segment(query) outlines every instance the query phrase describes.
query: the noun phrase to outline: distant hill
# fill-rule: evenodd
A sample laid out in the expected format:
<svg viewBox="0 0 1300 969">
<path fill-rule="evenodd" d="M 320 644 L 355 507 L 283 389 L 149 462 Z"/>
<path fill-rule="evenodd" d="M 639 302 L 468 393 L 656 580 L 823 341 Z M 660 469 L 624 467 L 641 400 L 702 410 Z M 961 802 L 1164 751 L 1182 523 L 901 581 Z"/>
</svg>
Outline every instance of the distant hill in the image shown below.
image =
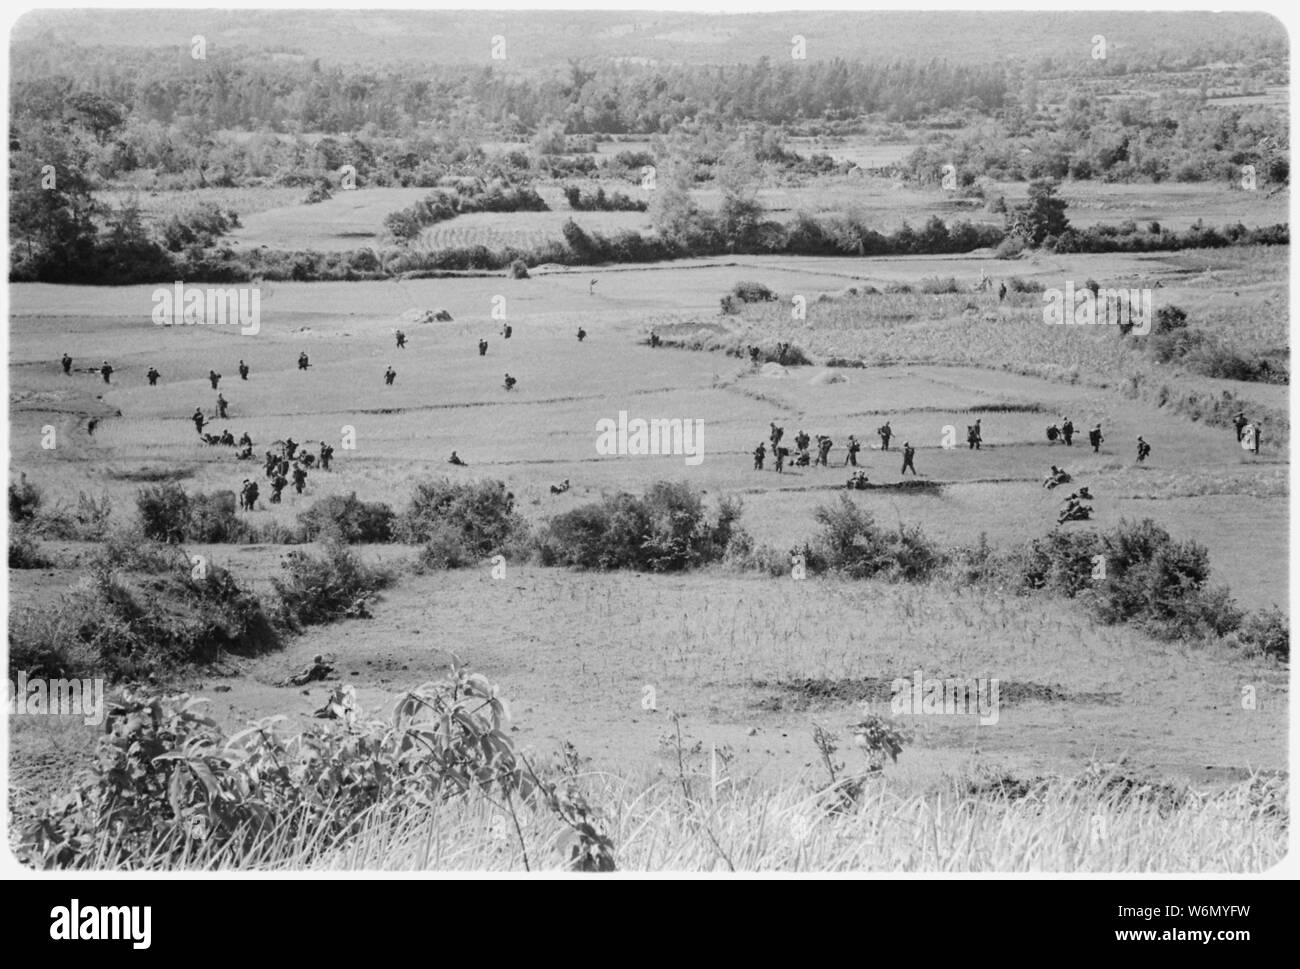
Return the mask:
<svg viewBox="0 0 1300 969">
<path fill-rule="evenodd" d="M 724 64 L 789 58 L 793 35 L 805 37 L 808 59 L 983 62 L 1012 59 L 1036 66 L 1044 59 L 1088 58 L 1094 35 L 1101 34 L 1114 54 L 1154 66 L 1210 53 L 1228 60 L 1286 56 L 1289 42 L 1283 24 L 1267 14 L 1191 12 L 800 12 L 724 15 L 645 11 L 464 11 L 52 10 L 27 13 L 14 27 L 10 44 L 38 44 L 57 63 L 60 51 L 72 58 L 78 46 L 187 47 L 193 34 L 203 34 L 211 50 L 229 46 L 280 52 L 340 64 L 366 63 L 376 67 L 409 64 L 491 64 L 504 70 L 528 71 L 565 66 L 567 59 L 625 59 L 637 63 Z M 490 60 L 493 36 L 506 38 L 506 60 Z"/>
</svg>

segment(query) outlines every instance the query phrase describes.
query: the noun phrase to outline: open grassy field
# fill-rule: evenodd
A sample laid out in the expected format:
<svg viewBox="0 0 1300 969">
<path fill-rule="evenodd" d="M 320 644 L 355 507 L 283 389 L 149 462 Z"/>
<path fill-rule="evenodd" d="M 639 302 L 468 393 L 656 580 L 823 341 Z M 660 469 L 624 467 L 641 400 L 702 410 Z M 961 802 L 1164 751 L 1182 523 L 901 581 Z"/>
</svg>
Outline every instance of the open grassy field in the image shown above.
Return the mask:
<svg viewBox="0 0 1300 969">
<path fill-rule="evenodd" d="M 1052 462 L 1093 488 L 1098 527 L 1141 516 L 1208 547 L 1214 572 L 1246 607 L 1287 606 L 1288 449 L 1272 440 L 1258 458 L 1239 450 L 1230 434 L 1121 393 L 1121 373 L 1141 360 L 1121 351 L 1115 334 L 1045 327 L 1030 295 L 891 296 L 815 298 L 855 283 L 885 284 L 953 274 L 971 288 L 981 275 L 1162 280 L 1159 297 L 1197 308 L 1197 321 L 1224 331 L 1248 316 L 1242 339 L 1286 345 L 1282 251 L 1248 259 L 1225 255 L 1051 257 L 1011 264 L 981 257 L 876 260 L 756 259 L 538 274 L 529 280 L 485 278 L 354 284 L 278 284 L 264 292 L 262 332 L 153 326 L 149 288 L 11 287 L 10 461 L 54 501 L 74 502 L 79 492 L 110 495 L 118 518 L 130 515 L 140 468 L 175 468 L 188 490 L 236 489 L 254 470 L 196 441 L 189 414 L 214 407 L 206 371 L 222 371 L 232 433 L 249 432 L 258 448 L 280 438 L 337 443 L 345 425 L 356 429 L 356 450 L 338 451 L 333 472 L 311 474 L 306 491 L 249 517 L 287 522 L 323 495 L 349 492 L 402 507 L 416 480 L 441 475 L 503 479 L 533 523 L 608 492 L 667 478 L 744 499 L 743 524 L 757 540 L 783 549 L 813 534 L 815 507 L 844 493 L 842 468 L 752 472 L 750 453 L 772 422 L 834 437 L 833 465 L 849 432 L 866 444 L 861 460 L 875 487 L 852 497 L 884 523 L 917 523 L 942 543 L 1016 543 L 1051 531 L 1060 498 L 1039 483 Z M 1160 643 L 1125 627 L 1101 627 L 1068 602 L 991 597 L 963 588 L 770 579 L 716 570 L 682 577 L 576 574 L 525 566 L 494 582 L 485 568 L 402 578 L 369 619 L 312 630 L 281 652 L 185 684 L 214 700 L 214 713 L 227 725 L 278 712 L 307 718 L 329 687 L 290 691 L 272 685 L 317 653 L 326 653 L 368 706 L 433 676 L 453 651 L 500 682 L 515 704 L 520 742 L 543 751 L 571 739 L 596 769 L 653 778 L 669 769 L 665 713 L 682 712 L 693 738 L 734 752 L 732 776 L 761 785 L 779 784 L 818 769 L 810 723 L 841 729 L 860 709 L 855 698 L 781 685 L 930 674 L 998 677 L 1008 690 L 998 725 L 980 726 L 971 718 L 915 718 L 917 735 L 889 776 L 898 796 L 923 796 L 977 764 L 1028 775 L 1076 771 L 1097 755 L 1201 784 L 1241 779 L 1248 769 L 1285 767 L 1286 671 L 1222 648 Z M 868 369 L 793 368 L 773 379 L 733 356 L 643 346 L 649 328 L 690 320 L 713 323 L 739 340 L 784 338 L 814 354 L 878 355 Z M 595 452 L 595 423 L 619 414 L 704 420 L 704 462 L 691 467 L 680 457 L 605 457 Z M 16 723 L 13 768 L 20 803 L 57 784 L 93 740 L 88 729 Z M 49 543 L 61 566 L 9 574 L 14 607 L 46 607 L 77 579 L 86 547 Z M 807 321 L 775 310 L 718 318 L 718 297 L 739 279 L 761 279 L 783 294 L 808 293 Z M 283 547 L 229 546 L 202 550 L 262 591 L 278 569 Z M 1081 429 L 1101 421 L 1108 439 L 1100 452 L 1047 444 L 1042 428 L 1067 413 Z M 915 447 L 923 489 L 902 489 L 898 454 L 880 452 L 873 430 L 885 419 Z M 1233 384 L 1248 399 L 1285 409 L 1286 387 Z M 981 416 L 985 448 L 965 449 L 964 427 Z M 416 311 L 438 307 L 451 312 L 451 323 L 411 323 Z M 514 335 L 501 339 L 492 299 L 503 296 Z M 111 387 L 83 370 L 108 357 L 116 369 Z M 365 553 L 399 565 L 415 550 L 391 546 Z M 1141 433 L 1155 448 L 1149 463 L 1137 466 L 1132 442 Z M 1259 688 L 1256 711 L 1237 703 L 1243 683 Z M 640 706 L 645 685 L 656 687 L 658 713 Z M 57 360 L 67 350 L 78 368 L 65 378 Z M 41 448 L 43 428 L 54 426 L 58 447 Z M 396 326 L 409 333 L 407 350 L 393 347 Z M 164 375 L 153 389 L 143 379 L 152 364 Z M 548 486 L 568 478 L 573 490 L 555 497 Z M 240 358 L 253 367 L 247 383 L 234 374 Z M 958 448 L 944 448 L 945 427 L 956 428 Z M 505 371 L 520 381 L 509 395 L 500 386 Z M 294 368 L 301 350 L 312 356 L 309 372 Z M 380 379 L 389 364 L 399 373 L 392 388 Z M 445 464 L 454 448 L 469 467 Z"/>
<path fill-rule="evenodd" d="M 233 246 L 340 251 L 384 243 L 383 218 L 429 195 L 430 188 L 361 188 L 312 204 L 303 204 L 306 189 L 209 190 L 179 193 L 115 192 L 109 197 L 118 202 L 134 198 L 149 218 L 163 217 L 207 199 L 239 212 L 242 224 L 225 241 Z M 1249 192 L 1225 184 L 1114 184 L 1086 181 L 1063 183 L 1059 194 L 1068 201 L 1070 222 L 1082 227 L 1131 219 L 1143 223 L 1154 221 L 1171 230 L 1184 230 L 1199 220 L 1214 227 L 1242 222 L 1250 226 L 1287 221 L 1288 192 Z M 935 215 L 950 223 L 961 220 L 1001 225 L 1003 219 L 978 200 L 956 198 L 938 189 L 923 189 L 859 173 L 764 185 L 757 192 L 768 218 L 786 223 L 800 214 L 854 214 L 880 232 L 892 232 L 906 223 L 918 228 Z M 537 189 L 551 208 L 550 212 L 475 213 L 429 227 L 415 245 L 436 248 L 476 245 L 530 247 L 562 239 L 561 227 L 570 218 L 587 230 L 610 234 L 623 230 L 648 231 L 652 224 L 649 212 L 572 212 L 563 198 L 563 185 L 574 184 L 590 191 L 596 182 L 582 179 L 538 182 Z M 993 184 L 989 193 L 1004 196 L 1010 205 L 1025 199 L 1024 183 Z M 691 193 L 700 206 L 715 210 L 721 201 L 721 191 L 709 185 Z M 608 191 L 621 191 L 634 198 L 649 198 L 649 193 L 625 182 L 601 182 Z M 892 157 L 902 146 L 886 144 L 873 146 Z M 873 150 L 872 146 L 858 146 L 863 153 Z"/>
</svg>

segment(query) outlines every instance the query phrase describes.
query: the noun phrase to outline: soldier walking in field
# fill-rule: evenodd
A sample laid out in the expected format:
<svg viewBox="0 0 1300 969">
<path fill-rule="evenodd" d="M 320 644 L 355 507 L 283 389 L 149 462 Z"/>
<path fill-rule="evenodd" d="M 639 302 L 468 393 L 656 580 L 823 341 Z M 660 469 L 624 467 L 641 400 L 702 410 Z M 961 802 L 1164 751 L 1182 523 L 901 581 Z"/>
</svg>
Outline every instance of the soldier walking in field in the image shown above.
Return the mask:
<svg viewBox="0 0 1300 969">
<path fill-rule="evenodd" d="M 577 333 L 577 338 L 580 343 L 584 341 L 587 333 L 583 327 L 579 326 Z"/>
<path fill-rule="evenodd" d="M 107 360 L 104 360 L 100 370 L 102 378 L 105 384 L 111 384 L 111 374 L 114 372 L 112 367 Z"/>
<path fill-rule="evenodd" d="M 213 390 L 217 390 L 222 375 L 214 371 L 216 370 L 210 370 L 208 377 Z"/>
<path fill-rule="evenodd" d="M 762 471 L 766 455 L 766 446 L 763 442 L 753 451 L 754 463 L 754 470 Z"/>
<path fill-rule="evenodd" d="M 784 434 L 784 429 L 777 427 L 773 421 L 770 425 L 769 439 L 774 447 L 778 446 Z"/>
<path fill-rule="evenodd" d="M 1137 440 L 1137 459 L 1139 463 L 1144 462 L 1151 450 L 1150 446 L 1140 435 Z"/>
<path fill-rule="evenodd" d="M 853 434 L 848 437 L 847 454 L 845 461 L 845 466 L 857 466 L 857 455 L 861 448 L 861 445 Z"/>
<path fill-rule="evenodd" d="M 150 386 L 156 386 L 159 378 L 160 378 L 160 373 L 153 367 L 151 367 L 147 372 L 146 376 Z"/>
<path fill-rule="evenodd" d="M 196 432 L 202 435 L 206 419 L 200 407 L 196 409 L 191 419 L 196 428 Z"/>
<path fill-rule="evenodd" d="M 73 359 L 65 352 L 61 360 L 62 368 L 65 375 L 70 375 Z"/>
<path fill-rule="evenodd" d="M 481 357 L 486 355 L 488 347 L 488 341 L 485 339 L 481 339 L 478 343 L 478 350 Z"/>
<path fill-rule="evenodd" d="M 1072 446 L 1072 439 L 1074 434 L 1075 428 L 1072 422 L 1069 418 L 1065 418 L 1061 426 L 1061 433 L 1067 446 Z"/>
<path fill-rule="evenodd" d="M 775 455 L 775 466 L 774 470 L 778 473 L 783 473 L 784 463 L 789 451 L 787 448 L 778 446 L 774 449 Z"/>
<path fill-rule="evenodd" d="M 968 449 L 981 449 L 982 440 L 981 423 L 980 419 L 977 419 L 975 424 L 968 426 Z"/>
<path fill-rule="evenodd" d="M 795 451 L 803 451 L 807 450 L 810 444 L 810 438 L 805 431 L 801 430 L 796 434 L 795 441 Z"/>
<path fill-rule="evenodd" d="M 223 395 L 219 393 L 217 399 L 217 404 L 218 416 L 223 419 L 227 418 L 227 408 L 228 404 Z"/>
<path fill-rule="evenodd" d="M 1089 442 L 1093 449 L 1094 453 L 1099 453 L 1099 449 L 1104 440 L 1100 422 L 1089 431 Z"/>
<path fill-rule="evenodd" d="M 247 381 L 250 370 L 250 367 L 241 359 L 238 366 L 238 372 L 241 380 Z"/>
<path fill-rule="evenodd" d="M 301 495 L 304 489 L 307 473 L 301 466 L 295 466 L 292 475 L 295 489 L 297 493 Z"/>
<path fill-rule="evenodd" d="M 271 482 L 272 494 L 269 500 L 272 503 L 281 503 L 282 490 L 287 486 L 288 482 L 282 473 L 277 473 Z"/>
<path fill-rule="evenodd" d="M 506 391 L 512 391 L 518 381 L 506 372 L 504 380 L 504 386 Z"/>
<path fill-rule="evenodd" d="M 406 336 L 401 329 L 397 330 L 395 335 L 397 348 L 402 349 L 406 349 Z"/>
<path fill-rule="evenodd" d="M 1239 412 L 1232 422 L 1236 432 L 1237 441 L 1240 443 L 1242 441 L 1244 429 L 1249 423 L 1243 411 Z"/>
<path fill-rule="evenodd" d="M 320 464 L 323 470 L 330 471 L 330 464 L 335 449 L 322 440 L 320 443 Z"/>
<path fill-rule="evenodd" d="M 828 459 L 829 453 L 833 445 L 832 439 L 828 436 L 818 435 L 818 456 L 817 463 L 821 466 L 828 467 Z"/>
<path fill-rule="evenodd" d="M 307 353 L 304 351 L 300 353 L 298 360 L 298 369 L 305 370 L 309 368 L 309 358 Z"/>
<path fill-rule="evenodd" d="M 878 430 L 878 434 L 882 442 L 882 450 L 888 451 L 891 437 L 892 437 L 892 429 L 888 419 Z"/>
<path fill-rule="evenodd" d="M 396 374 L 394 370 L 389 365 L 384 375 L 385 384 L 389 386 L 393 385 Z"/>
<path fill-rule="evenodd" d="M 915 451 L 908 442 L 905 442 L 903 448 L 903 464 L 901 474 L 905 474 L 910 467 L 915 477 L 917 473 L 913 463 Z"/>
</svg>

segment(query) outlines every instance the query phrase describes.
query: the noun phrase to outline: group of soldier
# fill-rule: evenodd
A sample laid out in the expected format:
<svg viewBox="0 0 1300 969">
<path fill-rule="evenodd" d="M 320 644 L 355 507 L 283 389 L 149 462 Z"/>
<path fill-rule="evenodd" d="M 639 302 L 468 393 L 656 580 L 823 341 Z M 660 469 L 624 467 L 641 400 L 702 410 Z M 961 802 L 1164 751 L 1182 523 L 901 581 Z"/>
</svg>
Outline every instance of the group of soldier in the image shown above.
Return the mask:
<svg viewBox="0 0 1300 969">
<path fill-rule="evenodd" d="M 829 455 L 835 443 L 829 435 L 818 434 L 815 438 L 816 446 L 814 457 L 812 449 L 813 439 L 803 430 L 799 430 L 794 439 L 794 467 L 820 466 L 829 468 Z M 785 463 L 792 450 L 782 445 L 784 429 L 771 422 L 769 437 L 775 472 L 783 474 Z M 863 447 L 855 435 L 850 434 L 845 445 L 846 453 L 843 466 L 858 467 L 858 455 Z M 753 450 L 754 470 L 762 471 L 769 452 L 768 442 L 762 442 Z M 916 475 L 914 464 L 915 448 L 904 442 L 902 474 L 909 469 Z M 892 431 L 888 421 L 877 432 L 881 438 L 883 451 L 888 449 Z M 856 473 L 850 480 L 849 487 L 856 488 L 865 487 L 865 473 Z"/>
</svg>

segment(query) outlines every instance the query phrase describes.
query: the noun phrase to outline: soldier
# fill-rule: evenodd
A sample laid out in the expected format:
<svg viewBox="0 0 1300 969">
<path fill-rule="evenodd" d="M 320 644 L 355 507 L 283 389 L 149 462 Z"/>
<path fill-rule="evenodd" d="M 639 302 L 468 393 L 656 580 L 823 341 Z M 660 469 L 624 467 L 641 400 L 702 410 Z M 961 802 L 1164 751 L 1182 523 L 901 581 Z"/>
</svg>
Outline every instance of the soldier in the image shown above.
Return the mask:
<svg viewBox="0 0 1300 969">
<path fill-rule="evenodd" d="M 481 357 L 486 355 L 488 347 L 488 343 L 485 339 L 481 339 L 478 343 L 478 350 Z"/>
<path fill-rule="evenodd" d="M 303 370 L 307 369 L 310 367 L 308 354 L 304 351 L 300 353 L 298 360 L 298 369 Z"/>
<path fill-rule="evenodd" d="M 395 335 L 397 348 L 404 349 L 406 346 L 406 336 L 401 329 L 397 330 Z"/>
<path fill-rule="evenodd" d="M 70 375 L 73 359 L 65 352 L 61 361 L 63 371 L 65 375 Z"/>
<path fill-rule="evenodd" d="M 238 366 L 238 372 L 241 380 L 247 380 L 251 368 L 241 359 Z"/>
<path fill-rule="evenodd" d="M 502 330 L 502 334 L 503 338 L 508 340 L 512 334 L 512 328 L 509 324 L 505 324 Z"/>
<path fill-rule="evenodd" d="M 766 446 L 763 442 L 753 451 L 754 463 L 754 470 L 762 471 L 766 455 Z"/>
<path fill-rule="evenodd" d="M 504 382 L 505 391 L 512 391 L 518 381 L 506 372 Z"/>
<path fill-rule="evenodd" d="M 968 449 L 981 449 L 982 440 L 981 429 L 981 422 L 978 418 L 974 425 L 968 426 Z"/>
<path fill-rule="evenodd" d="M 1242 441 L 1244 429 L 1249 423 L 1243 411 L 1239 412 L 1232 422 L 1236 432 L 1237 441 L 1240 443 Z"/>
<path fill-rule="evenodd" d="M 237 460 L 251 460 L 253 456 L 253 448 L 250 443 L 247 445 L 243 445 L 237 453 Z"/>
<path fill-rule="evenodd" d="M 266 476 L 271 477 L 278 462 L 278 458 L 269 449 L 265 454 L 265 458 L 264 467 Z"/>
<path fill-rule="evenodd" d="M 915 450 L 911 448 L 909 442 L 905 442 L 903 449 L 903 464 L 901 474 L 905 474 L 910 467 L 915 477 L 917 473 L 913 463 Z"/>
<path fill-rule="evenodd" d="M 227 408 L 228 404 L 223 395 L 219 393 L 217 399 L 218 416 L 224 420 L 227 416 Z"/>
<path fill-rule="evenodd" d="M 290 466 L 290 462 L 286 458 L 282 457 L 277 461 L 277 472 L 279 476 L 283 477 L 288 475 Z"/>
<path fill-rule="evenodd" d="M 256 503 L 260 493 L 258 484 L 254 481 L 249 481 L 247 484 L 246 496 L 246 510 L 251 512 L 255 510 Z"/>
<path fill-rule="evenodd" d="M 1093 449 L 1094 453 L 1099 453 L 1099 449 L 1104 440 L 1100 422 L 1093 429 L 1089 431 L 1089 442 Z"/>
<path fill-rule="evenodd" d="M 1150 446 L 1140 435 L 1137 439 L 1137 459 L 1139 463 L 1144 462 L 1151 450 Z"/>
<path fill-rule="evenodd" d="M 999 296 L 1000 302 L 1004 301 L 1007 293 L 1007 287 L 1005 281 L 1002 281 L 999 288 Z"/>
<path fill-rule="evenodd" d="M 196 432 L 202 435 L 206 420 L 201 408 L 197 408 L 191 418 L 196 428 Z"/>
<path fill-rule="evenodd" d="M 283 489 L 287 486 L 288 482 L 282 473 L 277 473 L 271 482 L 272 492 L 271 498 L 269 499 L 271 503 L 281 503 L 281 497 Z"/>
<path fill-rule="evenodd" d="M 235 440 L 229 429 L 224 429 L 219 439 L 219 444 L 223 446 L 235 446 Z"/>
<path fill-rule="evenodd" d="M 218 385 L 222 375 L 214 371 L 216 370 L 210 370 L 208 377 L 212 388 L 214 390 L 218 389 Z"/>
<path fill-rule="evenodd" d="M 333 447 L 322 440 L 320 443 L 320 464 L 323 470 L 328 472 L 334 451 Z"/>
<path fill-rule="evenodd" d="M 146 375 L 150 386 L 156 386 L 157 382 L 160 377 L 160 373 L 154 367 L 150 367 Z"/>
<path fill-rule="evenodd" d="M 286 439 L 283 446 L 285 455 L 289 460 L 293 460 L 299 444 L 290 437 Z"/>
<path fill-rule="evenodd" d="M 794 465 L 797 467 L 808 467 L 812 465 L 811 456 L 808 449 L 804 448 L 798 452 Z"/>
<path fill-rule="evenodd" d="M 760 347 L 752 345 L 748 347 L 751 364 L 756 365 L 759 363 Z"/>
<path fill-rule="evenodd" d="M 577 331 L 577 338 L 580 343 L 584 341 L 587 334 L 584 328 L 580 326 Z"/>
<path fill-rule="evenodd" d="M 307 476 L 306 471 L 300 466 L 295 466 L 292 475 L 295 489 L 298 494 L 302 494 Z"/>
<path fill-rule="evenodd" d="M 241 487 L 239 503 L 240 510 L 248 510 L 248 494 L 250 483 L 250 479 L 244 479 Z"/>
<path fill-rule="evenodd" d="M 810 439 L 806 432 L 802 430 L 798 432 L 795 438 L 796 451 L 803 451 L 808 449 L 810 443 Z"/>
<path fill-rule="evenodd" d="M 828 436 L 818 435 L 818 464 L 824 467 L 828 467 L 828 456 L 833 444 L 832 439 Z"/>
<path fill-rule="evenodd" d="M 393 385 L 396 374 L 390 365 L 386 370 L 384 377 L 385 384 L 389 386 Z"/>
<path fill-rule="evenodd" d="M 848 439 L 847 452 L 847 456 L 845 462 L 845 466 L 851 465 L 857 467 L 857 455 L 861 447 L 855 436 L 851 434 Z"/>
<path fill-rule="evenodd" d="M 774 447 L 779 446 L 780 441 L 783 437 L 784 429 L 776 426 L 773 421 L 770 425 L 769 439 Z"/>
<path fill-rule="evenodd" d="M 449 459 L 448 458 L 448 463 L 458 466 L 465 466 L 465 462 L 458 456 L 457 452 L 453 450 Z"/>
<path fill-rule="evenodd" d="M 655 331 L 652 330 L 650 334 L 649 343 L 652 348 L 656 348 L 660 346 L 662 342 L 660 338 Z"/>
<path fill-rule="evenodd" d="M 252 440 L 246 430 L 242 434 L 238 442 L 239 446 L 245 446 L 252 447 Z"/>
<path fill-rule="evenodd" d="M 882 450 L 889 451 L 889 445 L 892 434 L 892 429 L 888 420 L 877 430 L 882 442 Z"/>
<path fill-rule="evenodd" d="M 1054 443 L 1061 434 L 1060 430 L 1057 425 L 1053 424 L 1048 426 L 1046 430 L 1046 435 L 1050 443 Z"/>
<path fill-rule="evenodd" d="M 775 460 L 775 466 L 774 470 L 778 473 L 783 473 L 785 459 L 789 453 L 789 449 L 779 446 L 774 448 Z"/>
<path fill-rule="evenodd" d="M 110 380 L 113 369 L 107 360 L 105 360 L 100 370 L 102 378 L 105 384 L 110 384 L 112 380 Z"/>
<path fill-rule="evenodd" d="M 1073 423 L 1069 418 L 1065 418 L 1061 426 L 1061 431 L 1064 441 L 1067 446 L 1072 446 L 1072 440 L 1075 429 Z"/>
</svg>

